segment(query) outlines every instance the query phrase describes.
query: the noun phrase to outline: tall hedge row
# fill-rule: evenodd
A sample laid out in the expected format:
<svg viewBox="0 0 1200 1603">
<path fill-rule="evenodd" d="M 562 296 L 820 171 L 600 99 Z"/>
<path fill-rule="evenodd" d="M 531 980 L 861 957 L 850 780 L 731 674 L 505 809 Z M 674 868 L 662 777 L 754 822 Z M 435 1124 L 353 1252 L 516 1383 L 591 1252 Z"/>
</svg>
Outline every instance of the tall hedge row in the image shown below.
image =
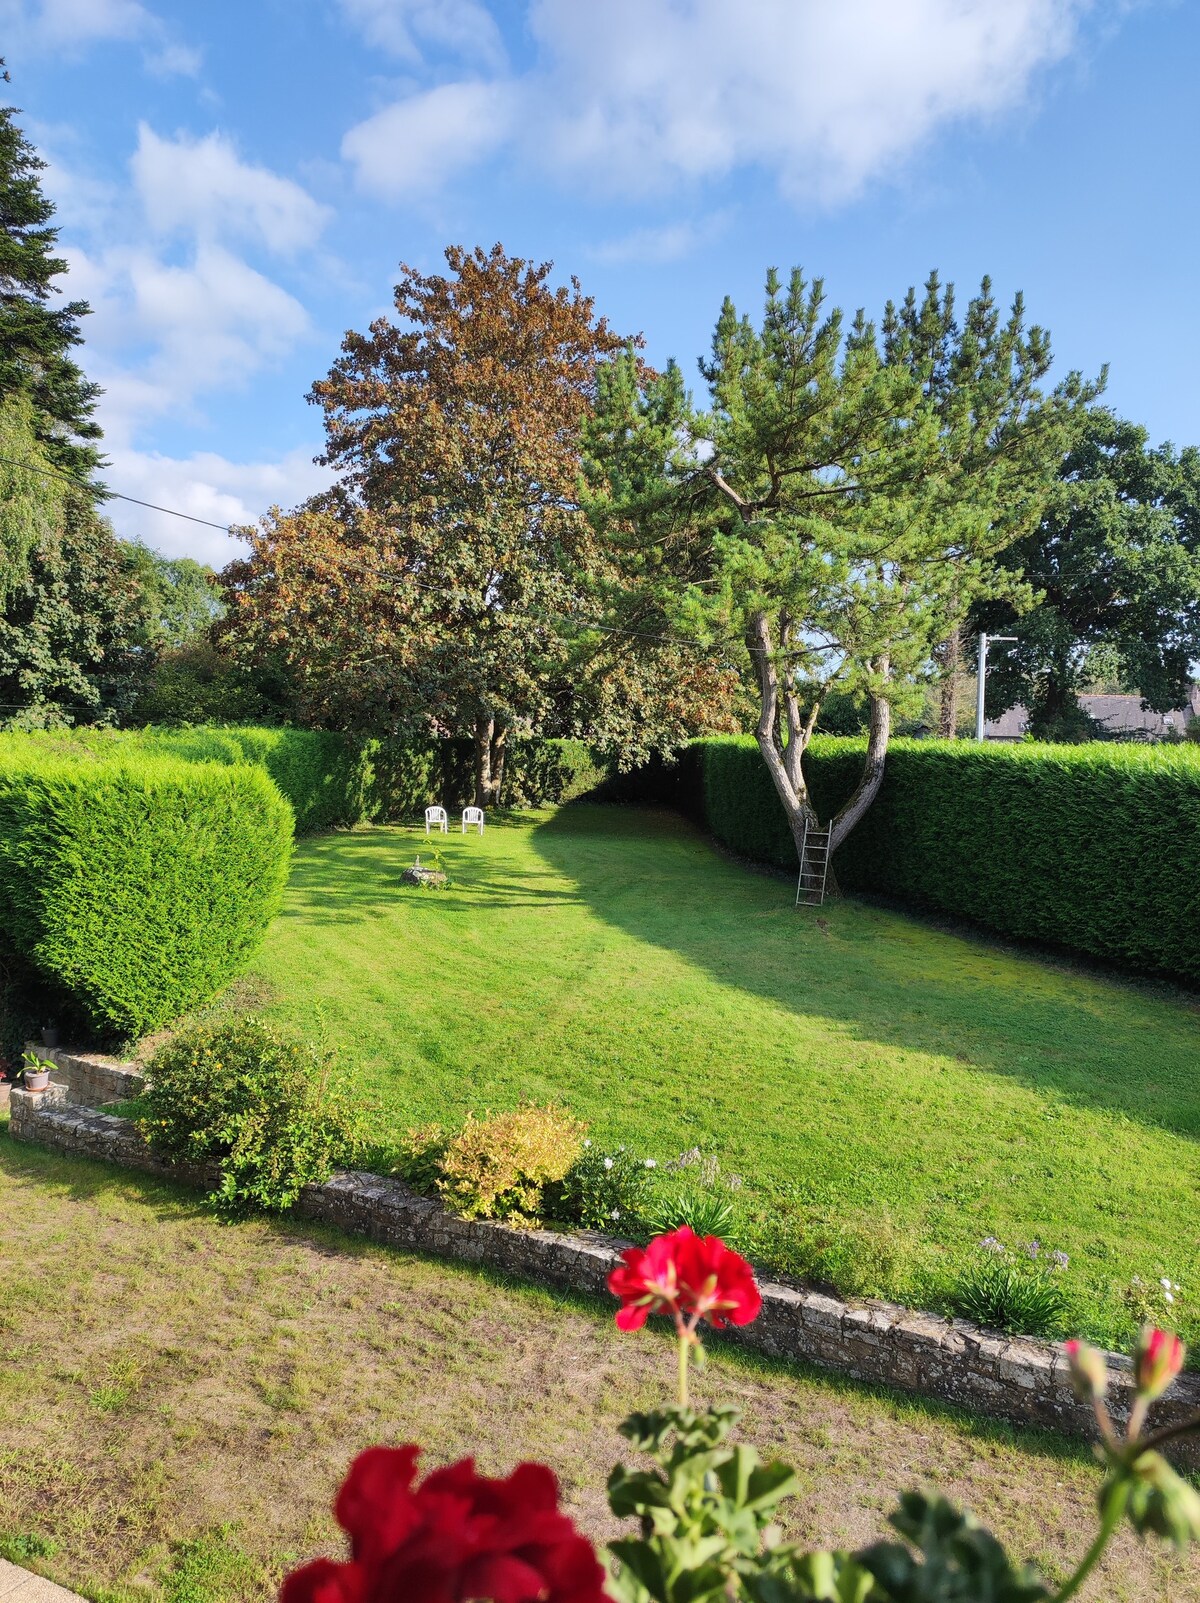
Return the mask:
<svg viewBox="0 0 1200 1603">
<path fill-rule="evenodd" d="M 57 751 L 23 737 L 0 738 L 0 957 L 35 974 L 54 1007 L 103 1037 L 144 1034 L 214 994 L 244 964 L 278 909 L 289 864 L 293 826 L 291 809 L 266 774 L 246 765 L 209 766 L 143 752 L 104 755 L 83 750 Z"/>
<path fill-rule="evenodd" d="M 100 755 L 141 752 L 204 763 L 248 763 L 264 768 L 293 807 L 298 835 L 366 822 L 416 817 L 432 802 L 459 809 L 474 798 L 474 751 L 470 740 L 414 742 L 283 727 L 232 726 L 171 729 L 151 727 L 134 731 L 84 730 L 29 736 L 47 749 L 65 754 L 82 748 Z M 579 741 L 531 739 L 510 742 L 502 800 L 505 806 L 533 806 L 575 799 L 600 781 L 606 771 L 588 746 Z"/>
<path fill-rule="evenodd" d="M 1134 969 L 1200 981 L 1200 751 L 1191 746 L 1151 747 L 1106 743 L 1081 746 L 982 746 L 967 742 L 898 740 L 889 752 L 884 783 L 873 808 L 833 859 L 840 885 L 968 918 L 1006 935 L 1051 943 Z M 796 861 L 790 830 L 752 737 L 695 741 L 674 767 L 643 775 L 641 797 L 677 806 L 699 819 L 725 846 L 749 858 L 791 869 Z M 861 742 L 819 738 L 805 757 L 817 808 L 827 817 L 850 793 L 862 766 Z"/>
</svg>

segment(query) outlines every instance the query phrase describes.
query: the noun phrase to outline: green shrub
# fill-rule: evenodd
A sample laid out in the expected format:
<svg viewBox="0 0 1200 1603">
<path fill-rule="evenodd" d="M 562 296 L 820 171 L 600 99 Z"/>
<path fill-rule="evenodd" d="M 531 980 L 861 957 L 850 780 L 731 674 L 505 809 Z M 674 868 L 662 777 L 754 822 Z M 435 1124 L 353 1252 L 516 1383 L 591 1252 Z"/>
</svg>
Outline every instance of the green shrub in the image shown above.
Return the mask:
<svg viewBox="0 0 1200 1603">
<path fill-rule="evenodd" d="M 974 1323 L 1018 1335 L 1053 1337 L 1065 1333 L 1071 1311 L 1070 1300 L 1061 1278 L 1066 1265 L 1065 1256 L 1044 1253 L 1035 1241 L 1025 1252 L 1010 1252 L 996 1242 L 984 1243 L 962 1272 L 950 1298 L 955 1312 Z"/>
<path fill-rule="evenodd" d="M 401 1139 L 395 1152 L 391 1154 L 390 1171 L 405 1182 L 412 1190 L 424 1196 L 433 1193 L 442 1174 L 442 1166 L 451 1138 L 440 1124 L 430 1123 L 409 1129 Z"/>
<path fill-rule="evenodd" d="M 209 1200 L 223 1210 L 234 1212 L 255 1208 L 278 1211 L 290 1207 L 305 1184 L 324 1182 L 336 1164 L 352 1162 L 365 1149 L 365 1130 L 359 1111 L 329 1083 L 330 1061 L 302 1042 L 251 1014 L 209 1025 L 198 1025 L 181 1032 L 157 1050 L 147 1067 L 148 1085 L 137 1106 L 136 1121 L 153 1150 L 173 1160 L 199 1163 L 216 1160 L 221 1177 Z"/>
<path fill-rule="evenodd" d="M 65 754 L 33 737 L 10 736 L 0 740 L 0 933 L 7 956 L 34 968 L 61 1005 L 100 1036 L 136 1036 L 159 1027 L 213 995 L 246 963 L 278 909 L 288 869 L 292 828 L 291 810 L 265 775 L 245 766 L 201 766 L 142 753 L 108 757 L 76 748 Z"/>
<path fill-rule="evenodd" d="M 1005 935 L 1049 943 L 1142 971 L 1200 981 L 1200 926 L 1194 917 L 1195 887 L 1200 881 L 1200 751 L 1190 744 L 1143 746 L 1108 742 L 1081 746 L 983 745 L 963 741 L 896 740 L 889 753 L 883 786 L 872 808 L 833 859 L 839 884 L 970 919 Z M 671 775 L 676 804 L 702 821 L 723 844 L 740 855 L 794 871 L 796 859 L 790 829 L 753 738 L 723 737 L 692 743 Z M 863 746 L 853 739 L 817 738 L 805 759 L 820 815 L 827 818 L 851 792 L 861 769 Z"/>
<path fill-rule="evenodd" d="M 609 1152 L 585 1139 L 579 1155 L 560 1183 L 547 1189 L 546 1208 L 555 1218 L 587 1228 L 622 1235 L 638 1227 L 650 1205 L 655 1160 L 636 1158 L 623 1145 Z"/>
<path fill-rule="evenodd" d="M 746 1245 L 746 1232 L 737 1203 L 737 1195 L 742 1189 L 741 1177 L 722 1174 L 719 1161 L 715 1156 L 702 1154 L 699 1148 L 692 1148 L 657 1171 L 653 1193 L 643 1212 L 644 1223 L 651 1234 L 666 1233 L 686 1225 L 700 1236 L 717 1235 L 739 1250 Z"/>
<path fill-rule="evenodd" d="M 533 1226 L 539 1222 L 546 1185 L 563 1180 L 580 1152 L 586 1127 L 559 1107 L 523 1105 L 514 1111 L 477 1118 L 469 1114 L 463 1128 L 450 1140 L 439 1166 L 438 1189 L 447 1208 L 463 1217 L 506 1219 L 518 1225 Z"/>
<path fill-rule="evenodd" d="M 688 1187 L 658 1195 L 647 1206 L 644 1217 L 650 1235 L 670 1232 L 685 1226 L 699 1236 L 719 1235 L 729 1246 L 740 1247 L 745 1244 L 743 1233 L 739 1228 L 735 1203 L 730 1195 L 698 1187 Z"/>
</svg>

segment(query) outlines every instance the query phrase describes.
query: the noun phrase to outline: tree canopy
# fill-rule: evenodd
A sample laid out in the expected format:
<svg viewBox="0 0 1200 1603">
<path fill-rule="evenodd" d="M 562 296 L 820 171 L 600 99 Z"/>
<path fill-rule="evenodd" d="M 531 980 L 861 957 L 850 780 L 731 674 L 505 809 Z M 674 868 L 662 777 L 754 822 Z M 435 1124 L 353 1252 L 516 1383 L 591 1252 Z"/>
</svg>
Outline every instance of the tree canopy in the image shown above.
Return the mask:
<svg viewBox="0 0 1200 1603">
<path fill-rule="evenodd" d="M 606 557 L 579 506 L 580 442 L 601 371 L 622 352 L 640 374 L 636 344 L 612 331 L 575 280 L 554 288 L 550 266 L 508 257 L 498 245 L 490 251 L 447 249 L 448 275 L 423 275 L 407 267 L 395 293 L 397 319 L 379 318 L 366 334 L 348 333 L 341 357 L 309 397 L 324 410 L 327 462 L 339 475 L 335 490 L 287 517 L 275 512 L 249 533 L 250 555 L 222 575 L 231 611 L 222 633 L 243 656 L 273 653 L 286 659 L 303 716 L 336 726 L 469 733 L 475 741 L 477 796 L 482 805 L 497 800 L 509 732 L 570 733 L 585 721 L 592 736 L 623 734 L 649 751 L 659 730 L 681 739 L 723 681 L 707 664 L 677 666 L 675 643 L 594 628 L 592 596 Z M 656 653 L 670 655 L 675 672 L 659 673 Z"/>
<path fill-rule="evenodd" d="M 668 627 L 705 640 L 738 668 L 757 698 L 757 740 L 801 850 L 806 830 L 816 824 L 802 760 L 826 698 L 835 690 L 863 694 L 869 703 L 869 739 L 860 784 L 832 822 L 832 850 L 861 817 L 881 782 L 894 705 L 932 672 L 935 651 L 982 598 L 1022 595 L 1022 580 L 996 561 L 1001 550 L 1039 518 L 1080 403 L 1096 393 L 1074 374 L 1048 396 L 1040 389 L 1052 359 L 1046 331 L 1027 326 L 1021 299 L 1002 319 L 987 280 L 958 321 L 952 290 L 931 276 L 923 294 L 887 307 L 879 329 L 861 312 L 847 325 L 841 311 L 826 309 L 823 285 L 794 271 L 786 285 L 770 272 L 762 321 L 757 327 L 726 300 L 702 372 L 710 396 L 707 410 L 695 408 L 674 365 L 661 378 L 643 377 L 629 357 L 600 375 L 600 394 L 588 441 L 591 516 L 622 554 L 623 587 L 609 597 L 618 611 L 632 599 Z"/>
<path fill-rule="evenodd" d="M 1139 691 L 1148 706 L 1162 712 L 1182 706 L 1200 650 L 1200 450 L 1148 445 L 1147 430 L 1099 407 L 1089 409 L 1082 435 L 1066 455 L 1042 520 L 1004 552 L 1004 565 L 1023 576 L 1037 593 L 1036 605 L 1020 614 L 997 604 L 979 611 L 983 627 L 1018 637 L 994 662 L 988 674 L 987 705 L 994 716 L 1020 702 L 1028 708 L 1033 732 L 1053 738 L 1077 738 L 1093 731 L 1077 704 L 1078 693 L 1097 680 L 1110 680 Z"/>
<path fill-rule="evenodd" d="M 0 105 L 0 398 L 26 395 L 32 403 L 35 433 L 51 465 L 80 479 L 87 479 L 99 464 L 100 428 L 93 415 L 100 387 L 86 379 L 70 352 L 81 343 L 80 320 L 90 311 L 85 301 L 50 304 L 61 291 L 55 280 L 67 272 L 66 260 L 55 254 L 58 232 L 51 224 L 55 209 L 42 190 L 40 176 L 46 165 L 15 120 L 18 108 Z M 0 60 L 0 81 L 10 78 Z"/>
</svg>

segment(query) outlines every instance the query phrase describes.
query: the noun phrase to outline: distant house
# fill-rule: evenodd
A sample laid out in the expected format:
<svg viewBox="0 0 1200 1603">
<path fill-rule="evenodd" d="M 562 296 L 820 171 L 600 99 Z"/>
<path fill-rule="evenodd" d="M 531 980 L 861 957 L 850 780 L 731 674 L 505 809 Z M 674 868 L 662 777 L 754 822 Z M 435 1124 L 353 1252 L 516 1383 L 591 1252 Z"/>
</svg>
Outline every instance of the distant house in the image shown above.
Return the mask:
<svg viewBox="0 0 1200 1603">
<path fill-rule="evenodd" d="M 1078 705 L 1112 737 L 1152 742 L 1181 737 L 1190 718 L 1200 717 L 1200 684 L 1192 684 L 1186 706 L 1164 713 L 1144 709 L 1139 695 L 1079 695 Z M 1010 709 L 1000 717 L 985 724 L 985 739 L 1004 741 L 1021 740 L 1028 729 L 1028 712 L 1022 705 Z"/>
</svg>

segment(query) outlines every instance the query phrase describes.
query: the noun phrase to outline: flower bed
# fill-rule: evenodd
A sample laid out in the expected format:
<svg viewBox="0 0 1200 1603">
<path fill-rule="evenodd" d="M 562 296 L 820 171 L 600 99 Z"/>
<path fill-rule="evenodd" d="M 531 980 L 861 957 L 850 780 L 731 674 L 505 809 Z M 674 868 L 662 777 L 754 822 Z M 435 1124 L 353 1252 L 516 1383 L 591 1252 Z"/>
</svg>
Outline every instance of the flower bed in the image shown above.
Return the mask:
<svg viewBox="0 0 1200 1603">
<path fill-rule="evenodd" d="M 1079 1433 L 1095 1434 L 1093 1414 L 1072 1393 L 1067 1353 L 1059 1343 L 1004 1337 L 970 1324 L 875 1301 L 851 1304 L 824 1294 L 763 1282 L 761 1312 L 753 1323 L 728 1335 L 773 1357 L 814 1363 L 868 1382 L 887 1384 L 998 1417 Z M 414 1195 L 403 1183 L 371 1174 L 349 1172 L 302 1190 L 296 1212 L 396 1248 L 488 1265 L 496 1270 L 586 1293 L 601 1294 L 625 1244 L 595 1232 L 568 1234 L 541 1229 L 519 1229 L 497 1221 L 461 1218 L 446 1211 L 436 1199 Z M 177 1168 L 151 1153 L 130 1121 L 66 1103 L 65 1087 L 42 1093 L 13 1092 L 11 1129 L 14 1138 L 211 1187 L 211 1175 Z M 1200 1406 L 1200 1377 L 1189 1373 L 1176 1382 L 1170 1397 L 1156 1405 L 1155 1422 L 1166 1425 Z M 1129 1362 L 1111 1354 L 1106 1360 L 1114 1418 L 1126 1420 L 1133 1406 L 1133 1380 Z"/>
</svg>

